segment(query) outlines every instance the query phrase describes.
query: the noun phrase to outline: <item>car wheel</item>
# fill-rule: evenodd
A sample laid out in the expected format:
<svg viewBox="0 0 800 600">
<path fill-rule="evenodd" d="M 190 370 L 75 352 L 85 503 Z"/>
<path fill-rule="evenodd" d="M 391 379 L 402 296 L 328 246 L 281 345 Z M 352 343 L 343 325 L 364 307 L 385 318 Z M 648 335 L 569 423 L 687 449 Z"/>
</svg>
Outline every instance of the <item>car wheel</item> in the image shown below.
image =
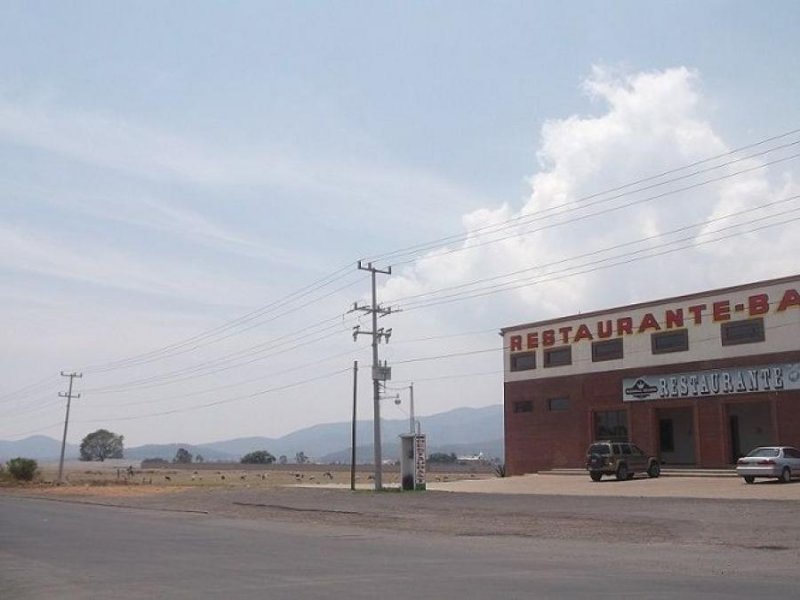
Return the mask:
<svg viewBox="0 0 800 600">
<path fill-rule="evenodd" d="M 657 461 L 653 461 L 648 469 L 647 473 L 650 478 L 656 478 L 660 476 L 660 466 Z"/>
<path fill-rule="evenodd" d="M 791 482 L 791 471 L 789 467 L 784 467 L 781 474 L 780 481 L 783 483 L 787 483 Z"/>
<path fill-rule="evenodd" d="M 623 463 L 618 466 L 616 473 L 616 479 L 621 481 L 625 480 L 629 478 L 629 474 L 627 465 Z"/>
<path fill-rule="evenodd" d="M 602 472 L 590 472 L 590 476 L 591 480 L 596 482 L 601 480 L 602 476 Z"/>
<path fill-rule="evenodd" d="M 755 478 L 756 477 L 747 475 L 748 476 L 743 476 L 745 483 L 749 484 L 753 484 L 755 480 Z"/>
</svg>

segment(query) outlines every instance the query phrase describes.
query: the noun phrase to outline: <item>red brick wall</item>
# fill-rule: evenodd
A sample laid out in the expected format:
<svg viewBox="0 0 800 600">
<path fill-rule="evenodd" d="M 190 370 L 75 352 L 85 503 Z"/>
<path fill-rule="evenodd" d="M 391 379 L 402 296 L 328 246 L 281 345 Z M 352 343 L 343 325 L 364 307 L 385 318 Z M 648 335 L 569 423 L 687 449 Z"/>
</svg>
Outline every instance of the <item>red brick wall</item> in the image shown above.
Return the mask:
<svg viewBox="0 0 800 600">
<path fill-rule="evenodd" d="M 773 401 L 776 443 L 800 446 L 800 395 L 798 391 L 715 397 L 698 399 L 622 402 L 622 379 L 647 374 L 659 374 L 784 362 L 800 362 L 800 351 L 752 356 L 732 359 L 679 364 L 648 369 L 625 370 L 505 383 L 505 430 L 506 464 L 509 474 L 516 475 L 554 468 L 583 468 L 586 447 L 593 441 L 592 412 L 608 410 L 627 410 L 630 439 L 650 454 L 657 455 L 658 433 L 656 412 L 658 408 L 692 406 L 695 410 L 695 443 L 697 464 L 708 469 L 729 466 L 730 445 L 725 404 L 733 398 L 739 401 Z M 569 396 L 569 406 L 567 411 L 548 411 L 548 398 Z M 533 401 L 533 412 L 514 413 L 514 402 L 526 400 Z"/>
</svg>

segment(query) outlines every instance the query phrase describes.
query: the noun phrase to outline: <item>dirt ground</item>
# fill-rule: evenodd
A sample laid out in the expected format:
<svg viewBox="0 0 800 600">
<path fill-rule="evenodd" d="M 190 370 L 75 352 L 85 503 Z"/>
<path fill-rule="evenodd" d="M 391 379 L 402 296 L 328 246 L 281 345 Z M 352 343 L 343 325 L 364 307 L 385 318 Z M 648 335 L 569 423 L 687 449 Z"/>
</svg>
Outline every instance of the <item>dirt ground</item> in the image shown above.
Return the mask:
<svg viewBox="0 0 800 600">
<path fill-rule="evenodd" d="M 697 478 L 683 477 L 594 482 L 580 476 L 533 475 L 500 479 L 485 473 L 434 474 L 427 492 L 401 492 L 396 488 L 374 493 L 368 472 L 359 473 L 359 490 L 349 490 L 349 470 L 327 471 L 323 467 L 307 466 L 299 469 L 153 469 L 117 476 L 116 467 L 70 470 L 67 486 L 37 485 L 0 489 L 0 493 L 64 502 L 75 502 L 166 512 L 198 513 L 211 516 L 299 523 L 377 531 L 435 534 L 460 537 L 503 536 L 526 538 L 632 541 L 639 543 L 707 543 L 756 548 L 781 548 L 800 553 L 800 522 L 796 521 L 800 482 L 789 484 L 766 482 L 749 485 L 734 477 Z M 390 486 L 391 476 L 383 478 Z"/>
</svg>

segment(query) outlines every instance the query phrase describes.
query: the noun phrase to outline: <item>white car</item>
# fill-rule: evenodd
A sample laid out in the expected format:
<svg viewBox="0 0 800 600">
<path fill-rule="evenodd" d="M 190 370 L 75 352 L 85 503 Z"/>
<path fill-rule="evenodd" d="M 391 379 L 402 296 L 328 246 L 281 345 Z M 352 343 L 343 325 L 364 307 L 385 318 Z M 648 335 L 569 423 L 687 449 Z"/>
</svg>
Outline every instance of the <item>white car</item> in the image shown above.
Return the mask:
<svg viewBox="0 0 800 600">
<path fill-rule="evenodd" d="M 746 456 L 737 460 L 736 473 L 743 478 L 746 483 L 752 484 L 756 478 L 776 478 L 785 483 L 790 482 L 793 476 L 800 477 L 800 452 L 797 448 L 785 446 L 775 446 L 771 447 L 759 447 L 753 450 Z"/>
</svg>

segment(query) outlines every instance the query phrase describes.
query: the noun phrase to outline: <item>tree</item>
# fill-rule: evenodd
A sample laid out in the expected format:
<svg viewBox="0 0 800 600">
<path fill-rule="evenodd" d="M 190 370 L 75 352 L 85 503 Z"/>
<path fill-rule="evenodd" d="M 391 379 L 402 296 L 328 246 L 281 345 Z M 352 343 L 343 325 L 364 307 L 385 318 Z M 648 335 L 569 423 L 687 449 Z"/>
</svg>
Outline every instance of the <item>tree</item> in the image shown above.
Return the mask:
<svg viewBox="0 0 800 600">
<path fill-rule="evenodd" d="M 85 461 L 103 461 L 108 458 L 123 458 L 123 436 L 114 433 L 104 429 L 100 429 L 85 436 L 82 441 L 80 448 L 80 460 Z"/>
<path fill-rule="evenodd" d="M 451 464 L 457 462 L 457 457 L 455 453 L 432 453 L 428 458 L 428 463 L 438 463 Z"/>
<path fill-rule="evenodd" d="M 187 464 L 192 463 L 193 457 L 191 453 L 187 450 L 183 448 L 179 448 L 176 453 L 173 463 L 182 464 Z"/>
<path fill-rule="evenodd" d="M 278 464 L 285 465 L 288 463 L 288 459 L 286 455 L 280 455 L 279 459 L 278 460 Z"/>
<path fill-rule="evenodd" d="M 303 451 L 301 451 L 297 453 L 296 452 L 295 461 L 298 464 L 305 464 L 309 462 L 308 458 Z"/>
<path fill-rule="evenodd" d="M 258 451 L 250 452 L 242 457 L 240 462 L 243 464 L 272 464 L 276 460 L 274 456 L 265 450 L 260 450 Z"/>
<path fill-rule="evenodd" d="M 9 474 L 15 479 L 19 481 L 31 481 L 34 477 L 38 468 L 38 463 L 32 459 L 18 457 L 8 461 L 7 466 Z"/>
<path fill-rule="evenodd" d="M 196 463 L 202 463 L 206 460 L 204 458 L 201 454 L 197 454 L 194 459 Z"/>
</svg>

